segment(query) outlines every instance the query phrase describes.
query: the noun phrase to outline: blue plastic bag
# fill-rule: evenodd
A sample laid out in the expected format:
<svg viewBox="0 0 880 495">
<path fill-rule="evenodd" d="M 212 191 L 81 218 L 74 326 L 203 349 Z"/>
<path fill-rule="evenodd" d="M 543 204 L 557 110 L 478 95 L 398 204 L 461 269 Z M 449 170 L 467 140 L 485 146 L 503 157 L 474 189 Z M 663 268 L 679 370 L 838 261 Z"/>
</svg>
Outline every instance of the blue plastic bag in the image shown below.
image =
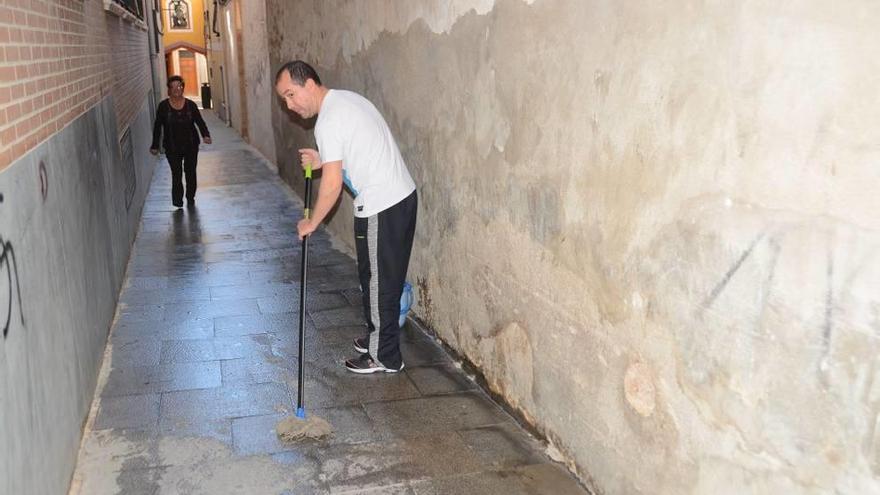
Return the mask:
<svg viewBox="0 0 880 495">
<path fill-rule="evenodd" d="M 400 308 L 399 325 L 401 328 L 405 324 L 407 316 L 414 301 L 414 298 L 411 284 L 407 281 L 405 281 L 400 302 Z"/>
</svg>

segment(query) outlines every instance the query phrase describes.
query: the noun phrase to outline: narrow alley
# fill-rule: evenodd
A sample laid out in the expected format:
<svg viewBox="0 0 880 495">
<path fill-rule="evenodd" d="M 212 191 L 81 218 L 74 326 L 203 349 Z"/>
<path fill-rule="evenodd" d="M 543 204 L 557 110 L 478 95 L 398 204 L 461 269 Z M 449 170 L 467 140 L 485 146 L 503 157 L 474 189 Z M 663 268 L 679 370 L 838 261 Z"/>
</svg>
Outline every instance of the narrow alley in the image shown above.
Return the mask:
<svg viewBox="0 0 880 495">
<path fill-rule="evenodd" d="M 439 493 L 523 494 L 542 493 L 557 495 L 585 493 L 566 470 L 548 459 L 540 446 L 466 376 L 434 341 L 410 322 L 405 328 L 403 350 L 406 368 L 401 374 L 356 375 L 345 370 L 342 361 L 354 355 L 352 340 L 363 333 L 363 319 L 354 259 L 337 248 L 325 230 L 313 235 L 310 245 L 305 401 L 308 412 L 330 420 L 335 433 L 329 439 L 284 445 L 276 436 L 275 425 L 296 408 L 300 244 L 294 226 L 302 214 L 301 204 L 263 158 L 206 110 L 214 141 L 200 152 L 198 192 L 194 208 L 175 209 L 170 203 L 169 168 L 163 160 L 156 169 L 110 337 L 71 492 L 84 495 L 116 494 Z"/>
<path fill-rule="evenodd" d="M 779 2 L 516 0 L 0 0 L 0 495 L 367 494 L 880 495 L 880 97 L 880 7 L 870 0 Z M 329 438 L 294 441 L 301 393 L 309 421 L 330 420 Z M 401 286 L 414 294 L 403 330 L 396 323 Z M 197 156 L 198 189 L 192 207 L 184 202 L 193 193 L 171 177 L 191 176 Z M 308 290 L 302 294 L 301 260 L 309 257 Z M 297 232 L 314 233 L 304 253 Z M 322 169 L 309 181 L 303 163 Z"/>
</svg>

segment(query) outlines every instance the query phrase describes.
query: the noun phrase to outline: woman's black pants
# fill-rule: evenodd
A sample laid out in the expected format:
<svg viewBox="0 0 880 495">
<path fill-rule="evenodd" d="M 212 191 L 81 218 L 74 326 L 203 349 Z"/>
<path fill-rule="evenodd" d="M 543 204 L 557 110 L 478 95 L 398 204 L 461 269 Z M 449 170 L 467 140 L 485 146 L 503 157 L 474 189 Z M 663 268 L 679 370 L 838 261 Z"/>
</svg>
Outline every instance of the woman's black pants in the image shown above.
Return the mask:
<svg viewBox="0 0 880 495">
<path fill-rule="evenodd" d="M 184 154 L 168 154 L 167 157 L 172 173 L 172 200 L 175 205 L 182 204 L 184 190 L 182 183 L 182 177 L 185 172 L 186 186 L 186 197 L 188 201 L 194 201 L 197 185 L 197 174 L 196 172 L 198 149 Z"/>
</svg>

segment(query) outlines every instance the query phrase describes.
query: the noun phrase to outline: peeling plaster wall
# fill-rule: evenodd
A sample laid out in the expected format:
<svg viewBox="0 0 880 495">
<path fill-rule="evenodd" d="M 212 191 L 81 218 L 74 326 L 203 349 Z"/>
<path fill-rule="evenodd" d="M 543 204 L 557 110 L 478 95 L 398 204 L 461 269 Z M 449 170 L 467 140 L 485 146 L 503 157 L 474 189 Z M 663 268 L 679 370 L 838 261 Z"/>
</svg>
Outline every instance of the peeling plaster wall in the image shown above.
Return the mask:
<svg viewBox="0 0 880 495">
<path fill-rule="evenodd" d="M 870 1 L 812 2 L 662 2 L 558 0 L 415 1 L 267 0 L 270 59 L 273 69 L 292 57 L 312 61 L 328 86 L 355 90 L 370 98 L 387 118 L 420 189 L 419 223 L 410 274 L 418 288 L 417 315 L 484 373 L 489 385 L 548 437 L 582 479 L 599 494 L 871 493 L 880 491 L 880 362 L 880 216 L 880 97 L 880 10 Z M 272 112 L 278 156 L 286 156 L 314 139 L 276 100 Z M 330 227 L 350 243 L 351 205 L 344 198 Z M 296 166 L 281 166 L 282 174 L 300 190 Z"/>
<path fill-rule="evenodd" d="M 244 82 L 245 86 L 249 133 L 249 142 L 273 163 L 276 161 L 274 137 L 272 127 L 272 122 L 269 117 L 274 99 L 274 73 L 270 67 L 268 53 L 265 2 L 254 2 L 246 4 L 242 10 L 243 33 L 248 33 L 242 37 L 242 43 L 246 76 Z"/>
<path fill-rule="evenodd" d="M 241 55 L 243 39 L 241 31 L 240 4 L 238 0 L 233 0 L 217 10 L 220 17 L 218 30 L 221 30 L 224 66 L 223 71 L 225 91 L 224 98 L 226 105 L 226 111 L 225 120 L 245 137 L 249 137 L 247 124 L 245 103 L 243 99 L 247 94 L 246 90 L 247 86 L 241 76 L 246 73 L 241 64 L 242 59 Z M 249 10 L 246 6 L 245 10 Z"/>
<path fill-rule="evenodd" d="M 77 458 L 83 426 L 91 405 L 107 337 L 156 159 L 148 153 L 151 140 L 151 98 L 144 98 L 130 126 L 132 161 L 122 159 L 113 98 L 109 96 L 12 164 L 0 174 L 0 324 L 6 325 L 0 340 L 0 494 L 66 494 Z"/>
</svg>

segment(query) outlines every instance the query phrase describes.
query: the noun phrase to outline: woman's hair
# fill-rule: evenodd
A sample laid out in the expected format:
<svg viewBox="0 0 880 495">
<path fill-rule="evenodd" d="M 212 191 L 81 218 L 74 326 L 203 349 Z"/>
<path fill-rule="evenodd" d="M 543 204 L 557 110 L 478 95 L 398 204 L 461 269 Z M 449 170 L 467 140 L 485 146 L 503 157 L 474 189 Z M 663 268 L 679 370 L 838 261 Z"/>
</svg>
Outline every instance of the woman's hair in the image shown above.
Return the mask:
<svg viewBox="0 0 880 495">
<path fill-rule="evenodd" d="M 170 88 L 172 83 L 175 82 L 180 82 L 181 86 L 185 87 L 185 83 L 182 77 L 178 75 L 174 75 L 170 77 L 169 77 L 166 84 L 168 88 Z"/>
</svg>

